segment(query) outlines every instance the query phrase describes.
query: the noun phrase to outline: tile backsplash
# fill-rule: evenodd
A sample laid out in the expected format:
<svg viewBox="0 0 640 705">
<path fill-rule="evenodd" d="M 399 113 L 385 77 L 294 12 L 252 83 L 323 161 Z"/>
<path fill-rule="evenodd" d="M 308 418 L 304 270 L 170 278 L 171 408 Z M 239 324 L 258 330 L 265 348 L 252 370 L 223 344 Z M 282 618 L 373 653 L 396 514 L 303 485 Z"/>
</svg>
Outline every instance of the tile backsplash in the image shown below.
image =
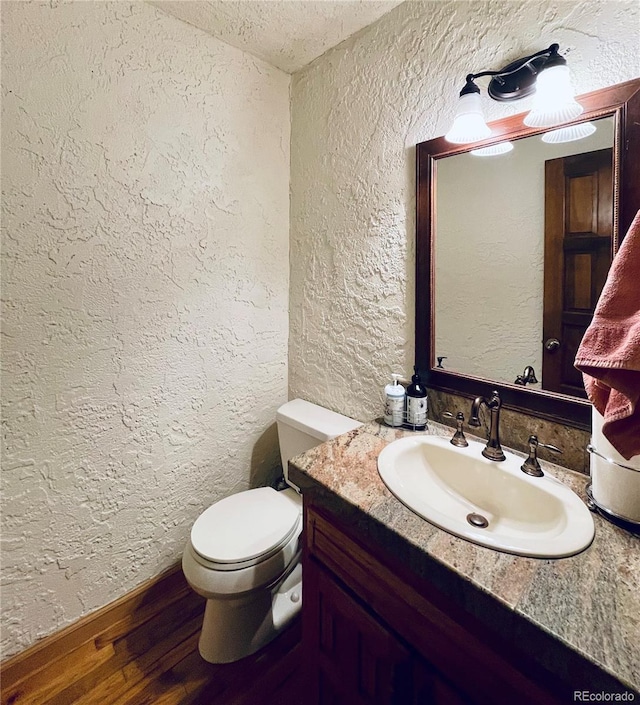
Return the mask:
<svg viewBox="0 0 640 705">
<path fill-rule="evenodd" d="M 589 455 L 586 450 L 590 437 L 590 432 L 504 408 L 501 411 L 500 438 L 502 445 L 524 452 L 528 452 L 528 437 L 533 434 L 538 436 L 540 442 L 555 445 L 563 451 L 561 455 L 541 448 L 539 452 L 540 459 L 550 461 L 562 466 L 589 475 Z M 455 426 L 453 419 L 442 416 L 445 411 L 453 412 L 463 411 L 465 418 L 465 432 L 484 437 L 483 429 L 470 428 L 466 425 L 472 401 L 466 397 L 428 388 L 428 418 L 449 426 Z"/>
</svg>

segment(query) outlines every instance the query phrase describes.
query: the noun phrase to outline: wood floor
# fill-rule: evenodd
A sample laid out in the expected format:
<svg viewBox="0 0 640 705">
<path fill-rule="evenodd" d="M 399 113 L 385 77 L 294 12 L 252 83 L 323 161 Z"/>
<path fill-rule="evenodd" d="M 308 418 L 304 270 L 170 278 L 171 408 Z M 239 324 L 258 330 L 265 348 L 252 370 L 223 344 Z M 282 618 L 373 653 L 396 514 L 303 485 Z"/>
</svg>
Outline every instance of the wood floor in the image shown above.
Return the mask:
<svg viewBox="0 0 640 705">
<path fill-rule="evenodd" d="M 299 620 L 261 651 L 234 664 L 216 665 L 208 664 L 199 656 L 197 645 L 205 601 L 193 593 L 183 581 L 181 571 L 176 571 L 120 602 L 109 606 L 88 620 L 45 640 L 32 649 L 2 664 L 1 699 L 3 705 L 304 705 Z"/>
<path fill-rule="evenodd" d="M 171 639 L 154 640 L 153 634 L 148 634 L 147 650 L 137 653 L 129 652 L 122 670 L 103 679 L 100 666 L 88 672 L 79 671 L 77 680 L 70 685 L 56 679 L 55 669 L 46 669 L 46 674 L 38 673 L 24 685 L 28 693 L 18 691 L 15 698 L 2 698 L 2 703 L 77 705 L 304 705 L 302 682 L 300 671 L 300 623 L 295 624 L 259 653 L 232 664 L 216 665 L 206 663 L 196 651 L 200 625 L 198 620 L 184 629 L 197 628 L 179 644 L 170 645 Z"/>
<path fill-rule="evenodd" d="M 218 705 L 305 705 L 302 669 L 300 636 L 301 632 L 300 620 L 283 634 L 278 639 L 258 654 L 236 663 L 223 666 L 214 666 L 207 664 L 198 656 L 199 663 L 195 665 L 193 656 L 190 661 L 194 667 L 192 673 L 201 673 L 200 680 L 203 684 L 190 700 L 161 700 L 162 703 L 185 702 Z"/>
</svg>

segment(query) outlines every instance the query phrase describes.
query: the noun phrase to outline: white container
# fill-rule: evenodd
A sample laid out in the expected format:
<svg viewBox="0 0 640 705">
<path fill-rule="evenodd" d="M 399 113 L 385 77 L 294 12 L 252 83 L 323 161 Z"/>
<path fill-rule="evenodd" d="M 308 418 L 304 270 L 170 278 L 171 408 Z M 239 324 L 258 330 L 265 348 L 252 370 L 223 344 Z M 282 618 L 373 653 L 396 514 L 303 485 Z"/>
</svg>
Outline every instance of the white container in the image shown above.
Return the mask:
<svg viewBox="0 0 640 705">
<path fill-rule="evenodd" d="M 400 374 L 392 374 L 393 382 L 386 385 L 384 389 L 385 397 L 385 402 L 384 421 L 387 426 L 398 427 L 403 426 L 405 405 L 405 397 L 406 393 L 403 385 L 399 384 Z"/>
<path fill-rule="evenodd" d="M 640 455 L 627 460 L 611 445 L 602 432 L 604 417 L 593 407 L 592 414 L 592 427 L 591 446 L 595 452 L 591 452 L 590 461 L 590 468 L 592 483 L 591 489 L 594 500 L 599 507 L 617 517 L 631 522 L 640 523 Z"/>
</svg>

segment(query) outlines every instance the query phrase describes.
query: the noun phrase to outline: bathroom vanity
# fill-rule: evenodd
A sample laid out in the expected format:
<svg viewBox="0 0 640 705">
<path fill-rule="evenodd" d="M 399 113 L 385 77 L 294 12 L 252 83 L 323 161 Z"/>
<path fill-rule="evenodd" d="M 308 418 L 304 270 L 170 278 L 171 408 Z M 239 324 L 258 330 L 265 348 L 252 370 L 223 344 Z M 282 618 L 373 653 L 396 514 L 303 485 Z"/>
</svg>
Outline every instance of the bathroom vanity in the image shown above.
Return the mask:
<svg viewBox="0 0 640 705">
<path fill-rule="evenodd" d="M 377 473 L 377 456 L 392 441 L 412 433 L 371 423 L 296 457 L 290 464 L 290 477 L 303 491 L 305 518 L 305 550 L 303 564 L 303 643 L 309 679 L 309 695 L 316 703 L 434 705 L 531 703 L 536 705 L 575 702 L 574 691 L 637 693 L 640 687 L 640 538 L 596 517 L 596 537 L 590 548 L 573 557 L 552 560 L 521 557 L 492 550 L 450 535 L 412 513 L 388 491 Z M 544 462 L 544 468 L 582 495 L 587 477 Z M 430 422 L 429 434 L 450 435 L 452 430 Z"/>
</svg>

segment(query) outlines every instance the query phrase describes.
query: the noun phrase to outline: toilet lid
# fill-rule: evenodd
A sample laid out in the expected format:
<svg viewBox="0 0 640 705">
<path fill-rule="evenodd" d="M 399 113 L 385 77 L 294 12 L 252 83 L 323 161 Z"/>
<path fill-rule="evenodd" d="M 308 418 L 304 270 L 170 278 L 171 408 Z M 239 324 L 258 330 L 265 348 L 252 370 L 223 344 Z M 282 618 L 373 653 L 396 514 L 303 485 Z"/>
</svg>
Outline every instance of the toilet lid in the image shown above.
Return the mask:
<svg viewBox="0 0 640 705">
<path fill-rule="evenodd" d="M 191 530 L 191 543 L 195 551 L 208 561 L 219 563 L 237 563 L 255 559 L 264 560 L 281 548 L 289 539 L 298 526 L 300 518 L 300 503 L 296 502 L 286 493 L 276 491 L 268 486 L 241 492 L 221 500 L 210 507 L 198 517 Z"/>
</svg>

